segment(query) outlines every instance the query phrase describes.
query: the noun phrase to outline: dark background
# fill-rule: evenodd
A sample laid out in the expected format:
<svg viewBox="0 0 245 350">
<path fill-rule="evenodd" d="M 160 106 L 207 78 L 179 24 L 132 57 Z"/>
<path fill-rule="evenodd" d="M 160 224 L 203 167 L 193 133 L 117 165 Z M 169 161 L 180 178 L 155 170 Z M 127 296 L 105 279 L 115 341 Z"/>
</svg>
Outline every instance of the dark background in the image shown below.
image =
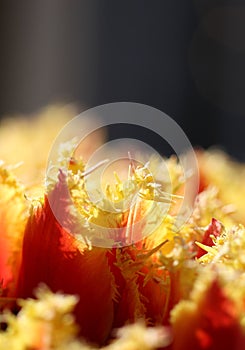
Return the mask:
<svg viewBox="0 0 245 350">
<path fill-rule="evenodd" d="M 177 121 L 194 145 L 200 145 L 206 148 L 212 145 L 219 145 L 236 158 L 245 160 L 244 116 L 245 110 L 245 1 L 191 0 L 116 1 L 36 0 L 22 1 L 0 0 L 0 115 L 19 113 L 32 113 L 52 102 L 75 102 L 84 107 L 93 107 L 100 104 L 119 101 L 129 101 L 147 104 L 162 110 Z M 130 136 L 135 137 L 134 132 L 119 127 L 109 131 L 115 137 Z M 153 137 L 156 147 L 161 147 L 159 141 Z"/>
</svg>

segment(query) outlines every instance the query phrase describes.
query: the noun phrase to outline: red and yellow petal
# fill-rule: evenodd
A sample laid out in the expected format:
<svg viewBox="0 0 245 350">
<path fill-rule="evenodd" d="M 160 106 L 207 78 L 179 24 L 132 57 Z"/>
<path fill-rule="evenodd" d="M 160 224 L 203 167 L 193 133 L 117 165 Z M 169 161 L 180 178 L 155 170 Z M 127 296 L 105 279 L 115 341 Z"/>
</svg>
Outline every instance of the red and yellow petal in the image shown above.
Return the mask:
<svg viewBox="0 0 245 350">
<path fill-rule="evenodd" d="M 53 291 L 61 291 L 70 294 L 75 294 L 79 296 L 79 301 L 75 310 L 76 318 L 80 327 L 81 335 L 92 342 L 102 344 L 108 337 L 110 333 L 113 320 L 113 309 L 115 293 L 115 287 L 114 278 L 109 268 L 107 256 L 107 250 L 102 248 L 95 248 L 81 247 L 81 243 L 73 236 L 65 231 L 56 220 L 46 197 L 43 205 L 40 205 L 33 209 L 25 231 L 23 247 L 23 255 L 21 268 L 17 291 L 17 296 L 25 298 L 33 295 L 33 291 L 40 282 L 45 283 Z"/>
<path fill-rule="evenodd" d="M 228 350 L 232 349 L 237 350 L 243 348 L 245 341 L 245 335 L 239 322 L 238 311 L 234 302 L 227 295 L 218 279 L 214 278 L 198 279 L 190 300 L 180 302 L 173 310 L 171 320 L 173 327 L 173 341 L 172 350 L 182 350 L 191 349 L 200 350 L 204 349 L 209 350 L 221 349 Z"/>
</svg>

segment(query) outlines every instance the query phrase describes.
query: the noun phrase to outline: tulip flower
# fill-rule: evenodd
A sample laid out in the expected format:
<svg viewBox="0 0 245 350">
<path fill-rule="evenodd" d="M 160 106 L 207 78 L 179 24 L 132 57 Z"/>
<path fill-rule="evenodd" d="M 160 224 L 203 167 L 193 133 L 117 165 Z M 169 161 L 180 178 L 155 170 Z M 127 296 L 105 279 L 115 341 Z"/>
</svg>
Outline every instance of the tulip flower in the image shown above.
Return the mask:
<svg viewBox="0 0 245 350">
<path fill-rule="evenodd" d="M 132 162 L 116 174 L 114 184 L 109 176 L 104 184 L 104 197 L 94 202 L 86 187 L 91 180 L 90 192 L 96 193 L 96 187 L 90 177 L 101 163 L 87 170 L 85 159 L 74 153 L 66 169 L 64 155 L 73 142 L 69 141 L 61 145 L 61 153 L 57 164 L 53 164 L 47 174 L 47 187 L 45 192 L 38 176 L 36 184 L 32 183 L 38 168 L 44 174 L 44 161 L 37 151 L 32 165 L 31 157 L 23 151 L 23 160 L 20 147 L 20 159 L 14 158 L 10 147 L 8 156 L 7 148 L 0 153 L 5 162 L 25 161 L 21 171 L 14 166 L 0 164 L 0 323 L 0 350 L 8 348 L 15 350 L 42 349 L 63 349 L 86 350 L 100 348 L 107 350 L 150 350 L 164 347 L 169 350 L 206 349 L 242 349 L 245 345 L 245 269 L 244 251 L 245 247 L 245 229 L 238 222 L 243 203 L 236 187 L 231 180 L 232 176 L 242 186 L 242 171 L 231 170 L 229 161 L 217 157 L 217 167 L 229 174 L 229 182 L 233 193 L 220 179 L 210 176 L 207 166 L 210 153 L 199 154 L 202 188 L 196 199 L 194 210 L 189 219 L 180 228 L 176 225 L 185 190 L 185 183 L 180 165 L 174 157 L 160 161 L 151 158 L 146 164 L 134 165 Z M 88 141 L 82 144 L 88 155 L 96 146 Z M 7 128 L 1 127 L 0 132 L 7 141 Z M 25 184 L 21 185 L 13 174 L 20 171 L 19 176 Z M 42 136 L 48 122 L 43 119 L 43 130 L 37 130 Z M 35 132 L 28 127 L 29 132 L 35 140 Z M 101 144 L 103 133 L 95 139 Z M 127 179 L 120 179 L 120 173 L 128 175 Z M 234 208 L 229 204 L 237 204 L 238 216 Z M 156 177 L 152 176 L 155 168 L 159 170 Z M 162 169 L 168 170 L 168 177 Z M 38 192 L 32 191 L 36 185 Z M 236 165 L 240 170 L 244 167 Z"/>
<path fill-rule="evenodd" d="M 145 181 L 144 177 L 140 180 L 141 168 L 136 169 L 131 180 L 133 186 L 123 192 L 120 188 L 120 193 L 124 198 L 128 192 L 138 187 L 141 192 L 138 204 L 122 213 L 109 213 L 90 202 L 84 187 L 84 176 L 78 175 L 79 162 L 74 168 L 74 160 L 72 160 L 71 168 L 67 176 L 60 170 L 57 183 L 51 184 L 43 202 L 41 201 L 33 207 L 24 234 L 21 269 L 16 293 L 17 297 L 25 298 L 33 296 L 33 292 L 40 282 L 45 283 L 53 292 L 62 291 L 69 294 L 77 294 L 80 298 L 75 310 L 76 319 L 80 327 L 80 334 L 89 341 L 102 345 L 110 338 L 113 329 L 143 319 L 148 325 L 164 325 L 169 324 L 168 320 L 170 308 L 178 299 L 173 300 L 171 295 L 175 293 L 178 287 L 173 270 L 163 269 L 157 254 L 164 254 L 170 251 L 179 242 L 174 243 L 175 235 L 171 228 L 173 218 L 167 217 L 152 235 L 144 239 L 142 234 L 141 240 L 129 246 L 111 248 L 95 247 L 92 243 L 98 241 L 97 232 L 89 227 L 90 223 L 109 228 L 114 226 L 121 227 L 121 242 L 126 238 L 132 211 L 136 222 L 152 205 L 152 201 L 146 197 L 152 195 L 152 186 L 142 188 L 138 181 Z M 65 220 L 72 223 L 72 233 L 67 232 L 60 224 L 52 211 L 53 206 L 60 212 L 66 213 Z M 82 221 L 76 217 L 70 207 L 67 183 L 69 184 L 73 199 L 82 215 Z M 116 185 L 115 199 L 119 194 Z M 108 189 L 111 196 L 114 191 Z M 145 222 L 140 227 L 143 231 Z M 81 171 L 85 167 L 81 163 Z"/>
</svg>

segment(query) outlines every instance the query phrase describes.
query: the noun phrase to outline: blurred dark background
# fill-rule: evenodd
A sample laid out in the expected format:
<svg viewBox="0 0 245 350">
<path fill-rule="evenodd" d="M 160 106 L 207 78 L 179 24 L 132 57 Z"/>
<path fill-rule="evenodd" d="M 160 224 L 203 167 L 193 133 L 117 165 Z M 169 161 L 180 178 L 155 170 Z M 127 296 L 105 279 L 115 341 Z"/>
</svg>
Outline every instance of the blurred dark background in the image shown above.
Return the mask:
<svg viewBox="0 0 245 350">
<path fill-rule="evenodd" d="M 20 113 L 32 113 L 53 102 L 75 102 L 84 107 L 93 107 L 100 104 L 119 101 L 129 101 L 147 104 L 160 109 L 176 120 L 186 133 L 193 145 L 199 145 L 206 148 L 212 145 L 219 145 L 233 156 L 241 160 L 245 160 L 244 116 L 245 110 L 245 2 L 234 0 L 157 0 L 151 1 L 59 0 L 34 0 L 24 1 L 0 0 L 0 43 L 1 47 L 0 64 L 0 115 Z M 135 136 L 132 131 L 120 127 L 109 130 L 114 137 Z M 156 147 L 161 147 L 159 142 L 155 139 Z"/>
</svg>

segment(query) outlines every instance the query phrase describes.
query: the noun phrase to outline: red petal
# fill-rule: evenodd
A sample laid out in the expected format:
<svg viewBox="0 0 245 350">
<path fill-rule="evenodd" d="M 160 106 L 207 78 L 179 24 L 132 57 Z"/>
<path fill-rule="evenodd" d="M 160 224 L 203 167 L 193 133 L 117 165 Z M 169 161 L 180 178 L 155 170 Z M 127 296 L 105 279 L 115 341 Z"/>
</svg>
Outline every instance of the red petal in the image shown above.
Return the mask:
<svg viewBox="0 0 245 350">
<path fill-rule="evenodd" d="M 52 292 L 61 291 L 65 293 L 76 294 L 81 298 L 75 310 L 76 317 L 81 329 L 81 333 L 87 340 L 101 344 L 106 340 L 110 333 L 113 320 L 113 316 L 114 278 L 109 269 L 107 256 L 108 250 L 100 248 L 94 248 L 81 252 L 78 248 L 78 243 L 74 237 L 63 230 L 57 222 L 52 212 L 47 197 L 44 206 L 34 210 L 27 225 L 24 237 L 23 252 L 23 257 L 17 293 L 18 297 L 28 297 L 33 296 L 33 291 L 41 281 L 51 288 Z"/>
</svg>

